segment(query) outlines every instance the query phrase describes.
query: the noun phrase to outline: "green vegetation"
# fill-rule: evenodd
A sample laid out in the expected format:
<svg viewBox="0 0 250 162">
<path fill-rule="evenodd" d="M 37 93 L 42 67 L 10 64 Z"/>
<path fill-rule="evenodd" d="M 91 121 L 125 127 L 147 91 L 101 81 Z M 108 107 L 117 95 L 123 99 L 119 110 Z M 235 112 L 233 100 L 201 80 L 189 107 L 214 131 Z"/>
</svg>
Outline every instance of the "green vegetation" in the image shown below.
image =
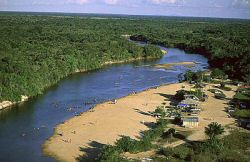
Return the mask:
<svg viewBox="0 0 250 162">
<path fill-rule="evenodd" d="M 159 152 L 159 154 L 165 156 L 163 157 L 160 156 L 154 159 L 157 161 L 197 161 L 202 162 L 206 161 L 213 162 L 227 162 L 232 161 L 230 162 L 238 161 L 245 162 L 249 161 L 250 157 L 249 149 L 250 143 L 250 133 L 238 131 L 239 130 L 234 130 L 236 131 L 232 131 L 230 135 L 226 136 L 222 139 L 208 140 L 209 141 L 199 142 L 192 142 L 173 148 L 162 148 Z"/>
<path fill-rule="evenodd" d="M 155 114 L 159 114 L 161 117 L 165 117 L 166 114 L 164 108 L 162 106 L 158 106 L 155 110 L 154 112 Z"/>
<path fill-rule="evenodd" d="M 233 99 L 234 106 L 236 109 L 236 110 L 233 115 L 234 116 L 238 118 L 250 118 L 250 88 L 239 88 Z"/>
<path fill-rule="evenodd" d="M 225 91 L 231 91 L 232 89 L 232 88 L 225 86 L 223 87 L 218 87 L 221 89 Z"/>
<path fill-rule="evenodd" d="M 190 131 L 177 131 L 173 128 L 171 128 L 169 129 L 163 133 L 163 135 L 156 141 L 158 146 L 158 147 L 166 144 L 167 143 L 171 143 L 176 142 L 180 140 L 186 140 L 187 137 L 191 134 L 193 133 Z"/>
<path fill-rule="evenodd" d="M 250 88 L 239 88 L 237 92 L 234 97 L 235 100 L 244 101 L 242 102 L 246 101 L 250 101 Z"/>
<path fill-rule="evenodd" d="M 227 74 L 223 73 L 225 72 L 217 68 L 216 68 L 212 70 L 211 75 L 212 78 L 221 79 L 226 79 L 225 75 Z"/>
<path fill-rule="evenodd" d="M 218 99 L 225 99 L 226 97 L 226 95 L 221 91 L 217 89 L 208 89 L 208 91 L 209 91 L 213 93 L 214 93 L 214 97 Z"/>
<path fill-rule="evenodd" d="M 62 16 L 28 15 L 22 14 L 18 15 L 14 14 L 0 14 L 0 78 L 0 101 L 7 100 L 16 101 L 20 100 L 20 95 L 34 96 L 41 93 L 46 88 L 56 83 L 62 78 L 77 71 L 83 71 L 95 69 L 102 67 L 105 62 L 116 61 L 127 61 L 139 58 L 158 58 L 162 56 L 161 50 L 152 44 L 158 44 L 170 47 L 176 47 L 188 51 L 202 54 L 208 58 L 211 66 L 222 69 L 224 73 L 233 78 L 249 80 L 250 76 L 250 68 L 249 64 L 250 60 L 250 36 L 250 22 L 247 20 L 237 20 L 192 18 L 132 17 L 123 17 L 119 19 L 111 19 L 109 15 L 106 19 L 92 19 L 88 16 L 82 17 L 72 16 L 66 17 Z M 132 35 L 131 39 L 136 40 L 146 41 L 152 45 L 142 47 L 130 42 L 123 35 Z M 214 72 L 218 77 L 218 69 Z"/>
<path fill-rule="evenodd" d="M 143 47 L 127 40 L 122 34 L 133 31 L 134 27 L 124 28 L 130 20 L 93 20 L 89 18 L 84 19 L 79 17 L 69 18 L 41 16 L 30 16 L 0 15 L 0 79 L 0 101 L 8 100 L 13 101 L 20 101 L 21 95 L 34 96 L 41 93 L 46 88 L 56 83 L 62 78 L 77 71 L 83 71 L 95 69 L 102 67 L 106 62 L 127 61 L 140 58 L 158 58 L 163 55 L 160 49 L 153 45 L 148 45 Z"/>
<path fill-rule="evenodd" d="M 250 151 L 249 153 L 250 145 L 250 132 L 243 132 L 240 130 L 234 130 L 230 132 L 230 134 L 222 138 L 218 138 L 218 135 L 220 135 L 224 132 L 224 128 L 220 124 L 216 123 L 211 123 L 205 128 L 205 132 L 209 139 L 205 141 L 197 142 L 189 142 L 189 141 L 182 145 L 172 148 L 166 147 L 162 147 L 160 143 L 154 142 L 156 146 L 152 147 L 148 147 L 147 149 L 139 148 L 135 151 L 133 142 L 134 143 L 140 142 L 127 137 L 123 137 L 117 141 L 115 146 L 111 146 L 109 145 L 104 147 L 99 157 L 99 160 L 104 162 L 109 161 L 113 162 L 124 161 L 130 161 L 121 157 L 121 153 L 125 151 L 134 153 L 146 151 L 150 149 L 156 149 L 159 151 L 152 157 L 156 161 L 193 161 L 202 161 L 217 162 L 240 161 L 245 162 L 249 161 L 250 157 Z M 175 129 L 170 129 L 166 132 L 156 133 L 156 138 L 161 137 L 163 141 L 165 139 L 170 139 L 177 134 Z M 180 139 L 186 139 L 185 138 L 178 138 Z M 159 136 L 160 133 L 163 136 Z M 144 136 L 141 140 L 143 141 Z"/>
<path fill-rule="evenodd" d="M 212 93 L 217 93 L 215 92 L 219 93 L 223 93 L 223 92 L 217 89 L 208 89 L 208 91 L 210 91 Z"/>
<path fill-rule="evenodd" d="M 233 115 L 236 117 L 241 118 L 250 118 L 250 110 L 248 109 L 244 109 L 240 110 L 242 109 L 237 109 L 234 113 Z"/>
<path fill-rule="evenodd" d="M 200 83 L 203 79 L 203 73 L 200 71 L 196 72 L 190 71 L 192 70 L 187 70 L 184 76 L 184 80 L 189 82 L 193 82 Z"/>
<path fill-rule="evenodd" d="M 118 162 L 121 160 L 127 160 L 125 159 L 120 157 L 120 154 L 124 152 L 128 152 L 133 153 L 141 152 L 149 150 L 155 146 L 152 143 L 155 139 L 161 136 L 164 132 L 167 126 L 168 122 L 168 121 L 162 118 L 160 118 L 155 125 L 155 127 L 147 131 L 143 132 L 143 136 L 142 137 L 140 140 L 136 140 L 126 136 L 124 136 L 118 140 L 116 142 L 114 146 L 108 145 L 103 148 L 101 153 L 99 156 L 99 161 L 104 162 Z"/>
<path fill-rule="evenodd" d="M 226 98 L 226 95 L 223 93 L 215 93 L 214 97 L 218 99 L 221 99 L 222 100 Z"/>
<path fill-rule="evenodd" d="M 215 68 L 220 69 L 224 71 L 215 70 L 215 76 L 222 77 L 228 75 L 230 78 L 245 79 L 246 82 L 249 78 L 249 74 L 250 50 L 249 45 L 250 39 L 248 36 L 250 32 L 250 25 L 249 21 L 222 21 L 224 20 L 217 21 L 213 21 L 205 20 L 199 21 L 189 20 L 185 22 L 173 22 L 169 21 L 167 25 L 161 22 L 157 23 L 158 28 L 157 32 L 155 31 L 150 32 L 146 31 L 142 31 L 139 35 L 134 35 L 131 39 L 136 40 L 147 41 L 152 43 L 157 44 L 165 45 L 169 47 L 175 47 L 183 49 L 190 52 L 194 52 L 202 54 L 207 57 L 208 57 L 210 65 Z M 155 24 L 155 26 L 149 29 L 156 29 Z"/>
<path fill-rule="evenodd" d="M 214 140 L 216 137 L 224 132 L 224 128 L 222 128 L 221 124 L 215 123 L 217 122 L 213 122 L 211 123 L 206 127 L 205 128 L 205 134 L 211 139 L 209 140 Z"/>
<path fill-rule="evenodd" d="M 201 89 L 195 89 L 195 91 L 180 90 L 176 92 L 175 96 L 174 94 L 174 99 L 178 101 L 181 101 L 185 99 L 185 97 L 183 96 L 188 95 L 195 95 L 199 100 L 204 101 L 205 94 L 204 93 Z"/>
</svg>

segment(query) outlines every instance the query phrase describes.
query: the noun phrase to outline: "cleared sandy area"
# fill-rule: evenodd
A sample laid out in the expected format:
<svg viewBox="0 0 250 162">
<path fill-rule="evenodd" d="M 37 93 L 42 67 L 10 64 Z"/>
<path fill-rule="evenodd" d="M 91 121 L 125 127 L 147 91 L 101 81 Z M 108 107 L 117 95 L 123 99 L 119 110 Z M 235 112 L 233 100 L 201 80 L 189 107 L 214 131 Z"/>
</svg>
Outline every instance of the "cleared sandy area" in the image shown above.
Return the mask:
<svg viewBox="0 0 250 162">
<path fill-rule="evenodd" d="M 112 144 L 123 135 L 130 136 L 134 138 L 140 137 L 140 132 L 149 129 L 146 125 L 149 123 L 157 121 L 156 119 L 147 113 L 154 111 L 156 107 L 160 105 L 164 102 L 167 107 L 171 103 L 168 98 L 175 94 L 177 90 L 180 90 L 183 84 L 187 90 L 192 87 L 186 83 L 179 83 L 177 84 L 165 85 L 155 89 L 151 89 L 143 92 L 118 99 L 116 104 L 109 102 L 103 103 L 98 105 L 94 108 L 94 112 L 87 112 L 82 114 L 81 116 L 75 117 L 58 126 L 55 130 L 55 134 L 51 138 L 47 140 L 43 147 L 43 150 L 46 155 L 54 156 L 61 161 L 76 161 L 76 158 L 82 155 L 86 161 L 91 161 L 98 151 L 98 148 L 104 144 Z M 196 128 L 181 128 L 179 129 L 191 130 L 195 132 L 187 138 L 190 140 L 201 140 L 205 138 L 204 131 L 204 127 L 211 122 L 215 121 L 223 125 L 226 125 L 234 123 L 234 119 L 228 118 L 228 114 L 224 110 L 228 101 L 215 99 L 212 93 L 206 91 L 207 89 L 212 88 L 212 84 L 204 88 L 209 97 L 207 101 L 201 104 L 203 110 L 200 115 L 200 125 Z M 230 98 L 234 95 L 235 91 L 224 92 Z M 231 87 L 235 90 L 237 87 Z"/>
</svg>

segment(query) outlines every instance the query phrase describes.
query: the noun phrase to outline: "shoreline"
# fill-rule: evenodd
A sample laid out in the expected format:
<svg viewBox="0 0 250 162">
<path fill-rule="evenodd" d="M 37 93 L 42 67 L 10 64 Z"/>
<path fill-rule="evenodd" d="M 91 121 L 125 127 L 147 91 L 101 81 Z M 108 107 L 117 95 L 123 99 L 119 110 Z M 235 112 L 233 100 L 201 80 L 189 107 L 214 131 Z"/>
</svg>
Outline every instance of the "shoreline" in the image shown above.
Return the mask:
<svg viewBox="0 0 250 162">
<path fill-rule="evenodd" d="M 65 136 L 61 128 L 68 124 L 71 125 L 76 122 L 74 121 L 77 120 L 81 120 L 81 118 L 85 118 L 85 117 L 89 118 L 89 116 L 96 116 L 98 117 L 94 117 L 96 122 L 99 117 L 100 117 L 99 114 L 95 115 L 98 110 L 101 111 L 105 111 L 105 115 L 109 114 L 110 109 L 109 107 L 111 106 L 113 110 L 120 106 L 119 102 L 120 103 L 125 101 L 122 100 L 126 100 L 132 98 L 139 98 L 142 94 L 144 97 L 148 97 L 148 96 L 147 92 L 151 92 L 151 93 L 156 91 L 160 88 L 166 88 L 170 86 L 172 87 L 178 86 L 180 89 L 183 84 L 184 83 L 180 83 L 176 82 L 178 83 L 170 83 L 157 86 L 151 87 L 135 94 L 129 94 L 120 98 L 117 98 L 117 104 L 112 104 L 112 101 L 107 101 L 96 105 L 91 109 L 95 112 L 91 112 L 91 110 L 81 113 L 81 114 L 82 115 L 73 117 L 56 126 L 54 129 L 54 133 L 51 137 L 46 140 L 42 146 L 42 150 L 44 155 L 52 157 L 59 161 L 76 161 L 75 157 L 76 158 L 82 154 L 77 154 L 77 156 L 71 157 L 69 159 L 61 157 L 62 154 L 53 152 L 59 149 L 58 148 L 54 150 L 53 147 L 51 150 L 51 145 L 55 144 L 54 142 L 56 142 L 57 143 L 54 147 L 60 146 L 57 142 L 61 143 L 62 144 L 66 144 L 66 147 L 62 147 L 66 150 L 68 150 L 67 147 L 67 142 L 62 141 L 61 137 Z M 149 128 L 140 122 L 142 121 L 146 123 L 146 122 L 153 123 L 156 121 L 155 117 L 149 116 L 148 116 L 142 120 L 138 119 L 129 119 L 132 120 L 136 120 L 138 125 L 136 126 L 141 125 L 139 130 L 134 129 L 134 127 L 131 127 L 128 134 L 116 134 L 116 137 L 120 137 L 122 135 L 126 135 L 131 136 L 136 139 L 138 139 L 142 130 L 148 130 Z M 141 102 L 140 106 L 144 107 L 148 107 L 149 105 L 148 111 L 154 111 L 156 107 L 160 105 L 164 99 L 165 97 L 158 94 L 155 94 L 161 99 L 156 102 L 157 103 L 148 101 L 147 105 L 145 105 L 145 101 Z M 83 144 L 83 147 L 87 145 L 89 140 L 87 140 L 86 143 L 79 143 L 78 144 L 74 151 L 80 153 L 79 149 L 81 146 Z M 139 114 L 144 112 L 143 111 L 143 110 L 139 113 L 137 111 L 139 110 L 134 110 L 134 108 L 129 106 L 126 106 L 125 110 L 128 109 L 131 111 L 135 111 L 136 114 L 140 116 L 144 114 Z M 117 138 L 111 138 L 111 140 L 106 141 L 105 145 L 106 144 L 113 144 L 116 140 Z M 124 117 L 122 114 L 123 119 L 127 118 L 127 113 L 126 112 Z M 91 121 L 86 121 L 89 119 L 85 119 L 85 122 L 90 123 L 94 123 Z M 116 118 L 117 121 L 120 121 L 121 118 Z M 72 134 L 71 130 L 67 133 Z M 73 143 L 73 139 L 71 139 L 72 144 Z M 105 116 L 101 116 L 105 118 L 107 117 Z M 129 123 L 133 125 L 135 123 Z M 87 127 L 89 126 L 91 125 L 87 125 Z M 120 127 L 120 125 L 116 126 Z M 111 130 L 113 131 L 113 127 Z M 92 146 L 88 146 L 86 147 L 90 147 Z M 172 92 L 175 93 L 175 91 Z M 60 135 L 63 134 L 63 136 Z"/>
<path fill-rule="evenodd" d="M 14 106 L 25 102 L 29 100 L 30 97 L 23 95 L 21 97 L 21 101 L 15 102 L 8 101 L 4 101 L 0 102 L 0 111 L 6 109 L 6 108 L 10 108 Z"/>
<path fill-rule="evenodd" d="M 192 67 L 196 65 L 198 63 L 194 62 L 174 62 L 176 63 L 171 63 L 161 64 L 157 64 L 153 66 L 157 68 L 170 69 L 174 66 L 179 66 Z"/>
<path fill-rule="evenodd" d="M 118 61 L 108 61 L 103 63 L 100 68 L 93 69 L 89 70 L 80 69 L 76 69 L 75 72 L 73 72 L 66 76 L 66 77 L 70 77 L 69 76 L 74 74 L 88 72 L 93 70 L 97 70 L 104 67 L 108 65 L 119 64 L 131 62 L 143 60 L 145 60 L 158 59 L 156 58 L 150 57 L 146 58 L 140 57 L 138 58 L 133 58 L 128 60 Z M 27 101 L 33 97 L 35 96 L 30 96 L 22 95 L 21 97 L 21 101 L 16 101 L 16 102 L 5 100 L 7 101 L 1 101 L 0 104 L 0 111 L 8 108 L 11 108 L 19 104 L 21 104 Z M 47 88 L 54 86 L 55 84 L 52 85 L 44 88 L 44 92 Z M 168 53 L 167 52 L 165 53 L 164 54 L 164 55 Z M 63 78 L 59 80 L 59 81 L 63 79 Z"/>
<path fill-rule="evenodd" d="M 115 141 L 123 135 L 132 137 L 136 139 L 140 138 L 140 132 L 149 129 L 146 123 L 151 124 L 157 120 L 148 113 L 154 111 L 157 106 L 161 106 L 164 102 L 166 107 L 170 105 L 170 101 L 166 99 L 166 95 L 172 96 L 184 85 L 186 89 L 190 89 L 191 85 L 187 83 L 174 83 L 172 84 L 167 84 L 152 88 L 117 99 L 117 103 L 112 105 L 110 101 L 108 101 L 97 105 L 90 111 L 85 112 L 80 115 L 67 120 L 63 123 L 56 126 L 54 133 L 50 138 L 46 140 L 42 147 L 43 149 L 43 154 L 54 158 L 61 161 L 76 161 L 77 157 L 81 156 L 92 159 L 88 152 L 98 152 L 96 145 L 101 146 L 108 144 L 114 144 Z M 213 94 L 208 92 L 209 97 L 209 101 L 202 103 L 203 110 L 201 114 L 201 120 L 198 128 L 191 128 L 195 132 L 188 137 L 189 140 L 203 140 L 206 138 L 204 134 L 204 127 L 214 120 L 224 125 L 233 124 L 234 122 L 233 118 L 228 118 L 227 114 L 224 110 L 225 104 L 225 100 L 218 100 L 213 97 Z M 236 92 L 232 91 L 230 92 L 225 92 L 227 96 L 232 97 Z M 206 88 L 211 88 L 212 84 Z M 81 147 L 83 151 L 79 151 Z M 236 89 L 236 86 L 231 88 Z"/>
</svg>

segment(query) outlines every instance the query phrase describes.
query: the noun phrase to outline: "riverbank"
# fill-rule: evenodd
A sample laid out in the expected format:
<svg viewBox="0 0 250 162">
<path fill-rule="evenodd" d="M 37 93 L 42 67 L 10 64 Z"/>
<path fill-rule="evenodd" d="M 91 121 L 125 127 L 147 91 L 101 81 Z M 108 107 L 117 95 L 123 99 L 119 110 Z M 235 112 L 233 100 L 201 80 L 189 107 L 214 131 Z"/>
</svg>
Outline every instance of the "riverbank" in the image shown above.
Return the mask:
<svg viewBox="0 0 250 162">
<path fill-rule="evenodd" d="M 21 97 L 21 101 L 17 102 L 6 101 L 2 101 L 0 104 L 0 111 L 6 108 L 8 108 L 14 106 L 14 105 L 22 103 L 28 100 L 30 98 L 27 96 L 22 95 Z"/>
<path fill-rule="evenodd" d="M 93 159 L 98 152 L 98 148 L 105 144 L 114 144 L 115 141 L 123 135 L 129 136 L 133 138 L 140 138 L 140 132 L 149 129 L 149 124 L 156 121 L 156 119 L 148 113 L 154 111 L 156 107 L 163 104 L 166 106 L 170 106 L 170 100 L 168 100 L 167 96 L 172 96 L 185 85 L 185 89 L 190 89 L 191 85 L 184 83 L 175 83 L 177 84 L 164 85 L 160 87 L 147 90 L 137 94 L 133 94 L 117 100 L 117 103 L 107 102 L 95 106 L 92 110 L 75 117 L 56 127 L 54 135 L 46 141 L 43 147 L 44 154 L 52 156 L 62 161 L 75 161 L 80 155 L 85 156 L 88 161 Z M 233 118 L 228 118 L 227 113 L 224 111 L 227 101 L 215 99 L 212 94 L 206 90 L 213 86 L 212 84 L 207 86 L 205 90 L 209 97 L 208 101 L 201 104 L 203 110 L 200 116 L 200 123 L 198 128 L 191 129 L 195 132 L 187 139 L 194 140 L 202 140 L 205 138 L 204 131 L 204 127 L 211 122 L 216 121 L 224 125 L 233 124 L 234 122 Z M 226 92 L 224 93 L 230 98 L 234 95 L 234 91 Z M 237 87 L 231 87 L 235 90 Z"/>
<path fill-rule="evenodd" d="M 137 57 L 139 58 L 134 58 L 126 60 L 116 61 L 112 61 L 104 62 L 101 66 L 100 68 L 92 69 L 91 70 L 96 70 L 108 65 L 117 64 L 119 64 L 131 62 L 143 60 L 149 60 L 156 59 L 158 58 L 150 57 L 146 57 L 148 58 L 142 57 Z M 20 104 L 26 101 L 28 101 L 28 99 L 33 97 L 34 96 L 30 96 L 22 95 L 21 98 L 21 100 L 16 102 L 8 101 L 4 101 L 0 102 L 0 111 L 7 108 L 10 108 L 18 104 Z M 90 70 L 80 69 L 76 69 L 75 72 L 72 73 L 67 76 L 69 76 L 73 74 L 86 72 L 90 71 Z M 165 50 L 161 50 L 163 54 L 163 55 L 167 54 L 167 51 Z M 47 86 L 45 89 L 48 88 Z M 52 84 L 51 86 L 53 86 Z"/>
</svg>

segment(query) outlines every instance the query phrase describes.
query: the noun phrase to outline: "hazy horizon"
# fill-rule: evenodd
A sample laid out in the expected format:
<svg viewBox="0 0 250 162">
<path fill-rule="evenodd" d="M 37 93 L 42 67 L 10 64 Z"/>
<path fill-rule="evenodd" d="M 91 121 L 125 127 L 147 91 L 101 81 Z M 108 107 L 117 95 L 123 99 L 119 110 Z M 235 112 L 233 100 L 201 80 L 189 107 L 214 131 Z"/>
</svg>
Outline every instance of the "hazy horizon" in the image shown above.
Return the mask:
<svg viewBox="0 0 250 162">
<path fill-rule="evenodd" d="M 110 14 L 133 15 L 140 15 L 161 16 L 196 17 L 226 18 L 231 18 L 250 19 L 250 0 L 210 0 L 206 1 L 192 0 L 130 0 L 63 0 L 59 1 L 47 0 L 42 1 L 34 0 L 25 0 L 21 1 L 15 0 L 0 0 L 0 11 L 11 12 L 49 12 L 62 13 L 103 14 Z"/>
</svg>

